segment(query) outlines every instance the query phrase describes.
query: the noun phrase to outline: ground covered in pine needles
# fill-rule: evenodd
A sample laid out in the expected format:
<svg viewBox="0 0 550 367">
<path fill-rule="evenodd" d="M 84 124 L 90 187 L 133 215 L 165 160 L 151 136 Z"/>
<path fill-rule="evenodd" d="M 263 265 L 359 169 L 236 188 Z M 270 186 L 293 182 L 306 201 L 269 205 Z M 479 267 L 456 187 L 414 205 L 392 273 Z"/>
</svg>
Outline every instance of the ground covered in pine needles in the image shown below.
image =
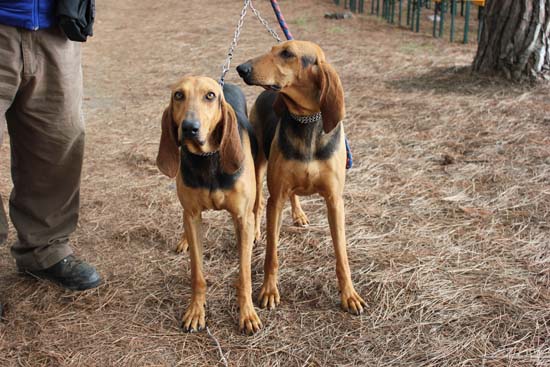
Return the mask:
<svg viewBox="0 0 550 367">
<path fill-rule="evenodd" d="M 273 311 L 259 310 L 265 329 L 251 337 L 239 334 L 235 287 L 238 260 L 232 224 L 227 212 L 210 212 L 204 215 L 205 271 L 208 284 L 208 322 L 210 333 L 182 334 L 179 321 L 190 299 L 189 256 L 173 252 L 182 230 L 181 212 L 172 181 L 159 173 L 155 165 L 161 115 L 169 97 L 169 85 L 186 73 L 218 77 L 240 11 L 241 1 L 191 1 L 161 0 L 150 2 L 98 0 L 96 34 L 84 47 L 85 103 L 87 146 L 82 185 L 81 223 L 72 240 L 76 253 L 96 265 L 105 281 L 98 289 L 77 294 L 17 273 L 7 245 L 0 250 L 0 297 L 7 309 L 0 325 L 0 366 L 210 366 L 228 364 L 232 366 L 544 366 L 550 365 L 550 86 L 515 85 L 469 74 L 476 47 L 432 38 L 429 28 L 417 35 L 366 15 L 343 20 L 324 20 L 324 13 L 340 10 L 330 1 L 280 1 L 295 37 L 319 43 L 341 76 L 346 91 L 347 115 L 345 123 L 356 164 L 347 174 L 345 196 L 348 249 L 354 283 L 369 305 L 360 318 L 340 311 L 334 258 L 324 203 L 318 196 L 303 198 L 303 206 L 312 224 L 307 228 L 294 227 L 286 207 L 281 236 L 280 307 Z M 233 66 L 269 49 L 274 41 L 251 16 L 247 18 Z M 263 276 L 265 234 L 253 254 L 253 289 L 257 295 Z M 5 200 L 9 194 L 9 143 L 0 147 L 0 191 Z M 268 2 L 258 0 L 255 5 L 275 25 Z M 243 86 L 251 105 L 261 90 Z M 243 85 L 233 69 L 227 80 Z"/>
</svg>

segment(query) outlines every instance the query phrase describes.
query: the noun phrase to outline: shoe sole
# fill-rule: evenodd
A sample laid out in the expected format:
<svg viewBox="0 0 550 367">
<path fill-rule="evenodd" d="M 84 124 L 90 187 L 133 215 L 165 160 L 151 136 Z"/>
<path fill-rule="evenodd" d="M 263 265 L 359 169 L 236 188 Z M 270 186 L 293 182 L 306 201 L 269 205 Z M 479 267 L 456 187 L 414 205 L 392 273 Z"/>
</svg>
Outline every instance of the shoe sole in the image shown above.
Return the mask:
<svg viewBox="0 0 550 367">
<path fill-rule="evenodd" d="M 61 288 L 76 291 L 82 291 L 98 287 L 101 284 L 102 280 L 101 278 L 89 283 L 77 285 L 68 285 L 54 278 L 52 278 L 31 272 L 26 270 L 18 269 L 19 274 L 25 275 L 37 279 L 51 282 L 61 287 Z"/>
</svg>

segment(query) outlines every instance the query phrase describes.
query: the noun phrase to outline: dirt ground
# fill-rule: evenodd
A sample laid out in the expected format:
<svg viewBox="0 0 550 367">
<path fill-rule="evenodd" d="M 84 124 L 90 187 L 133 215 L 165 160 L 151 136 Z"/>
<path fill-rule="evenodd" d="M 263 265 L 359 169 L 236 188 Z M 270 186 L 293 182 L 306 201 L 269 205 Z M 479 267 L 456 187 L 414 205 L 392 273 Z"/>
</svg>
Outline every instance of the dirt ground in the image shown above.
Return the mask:
<svg viewBox="0 0 550 367">
<path fill-rule="evenodd" d="M 341 76 L 346 91 L 347 113 L 345 125 L 353 150 L 356 165 L 348 172 L 345 193 L 348 248 L 354 284 L 369 304 L 365 314 L 357 318 L 340 310 L 332 246 L 323 202 L 318 196 L 303 198 L 303 206 L 312 223 L 307 229 L 294 227 L 286 207 L 281 237 L 280 307 L 274 311 L 258 310 L 265 329 L 250 338 L 237 331 L 238 313 L 234 286 L 238 259 L 231 220 L 226 212 L 205 213 L 205 269 L 208 285 L 208 322 L 213 338 L 206 333 L 184 334 L 179 322 L 190 298 L 189 256 L 173 252 L 182 229 L 181 212 L 172 181 L 159 173 L 155 165 L 161 115 L 169 97 L 169 86 L 185 73 L 200 74 L 218 78 L 241 7 L 242 1 L 98 0 L 96 34 L 84 47 L 85 103 L 87 146 L 83 176 L 80 226 L 72 239 L 76 253 L 96 265 L 105 280 L 99 288 L 79 294 L 17 274 L 7 245 L 0 249 L 0 299 L 7 304 L 5 318 L 0 324 L 0 366 L 213 366 L 223 364 L 214 337 L 230 366 L 550 366 L 550 86 L 518 86 L 469 74 L 469 67 L 477 47 L 431 38 L 431 28 L 418 35 L 367 15 L 345 20 L 324 20 L 323 13 L 339 9 L 329 0 L 280 1 L 295 37 L 319 43 Z M 274 40 L 249 15 L 232 66 L 269 49 Z M 253 250 L 253 289 L 257 295 L 263 276 L 265 237 Z M 10 189 L 8 143 L 0 147 L 0 193 L 7 199 Z M 243 85 L 233 68 L 227 80 L 242 85 L 251 104 L 260 89 Z M 268 2 L 256 0 L 256 5 L 275 26 Z"/>
</svg>

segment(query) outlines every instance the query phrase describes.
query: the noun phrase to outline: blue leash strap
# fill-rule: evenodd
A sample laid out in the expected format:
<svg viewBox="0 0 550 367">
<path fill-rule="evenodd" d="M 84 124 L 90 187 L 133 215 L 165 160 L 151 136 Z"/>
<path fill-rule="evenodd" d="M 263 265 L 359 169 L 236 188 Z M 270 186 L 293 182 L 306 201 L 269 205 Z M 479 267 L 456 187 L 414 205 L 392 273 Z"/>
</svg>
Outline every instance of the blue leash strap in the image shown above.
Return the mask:
<svg viewBox="0 0 550 367">
<path fill-rule="evenodd" d="M 348 169 L 352 168 L 353 164 L 353 158 L 349 142 L 347 138 L 347 136 L 345 136 L 346 155 L 346 169 Z"/>
<path fill-rule="evenodd" d="M 291 33 L 286 22 L 279 5 L 277 1 L 278 0 L 271 0 L 271 4 L 278 20 L 279 24 L 287 39 L 288 40 L 293 40 L 294 38 Z"/>
</svg>

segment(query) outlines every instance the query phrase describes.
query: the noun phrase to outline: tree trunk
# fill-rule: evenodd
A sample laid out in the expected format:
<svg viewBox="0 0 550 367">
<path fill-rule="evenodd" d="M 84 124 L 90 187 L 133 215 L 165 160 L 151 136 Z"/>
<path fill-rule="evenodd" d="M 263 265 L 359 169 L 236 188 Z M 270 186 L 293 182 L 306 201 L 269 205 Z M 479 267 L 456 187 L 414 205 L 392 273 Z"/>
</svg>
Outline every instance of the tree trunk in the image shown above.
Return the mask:
<svg viewBox="0 0 550 367">
<path fill-rule="evenodd" d="M 473 71 L 485 74 L 503 74 L 506 78 L 518 81 L 529 79 L 550 79 L 550 0 L 487 0 L 485 8 L 485 14 L 481 36 L 476 56 L 473 65 Z"/>
</svg>

